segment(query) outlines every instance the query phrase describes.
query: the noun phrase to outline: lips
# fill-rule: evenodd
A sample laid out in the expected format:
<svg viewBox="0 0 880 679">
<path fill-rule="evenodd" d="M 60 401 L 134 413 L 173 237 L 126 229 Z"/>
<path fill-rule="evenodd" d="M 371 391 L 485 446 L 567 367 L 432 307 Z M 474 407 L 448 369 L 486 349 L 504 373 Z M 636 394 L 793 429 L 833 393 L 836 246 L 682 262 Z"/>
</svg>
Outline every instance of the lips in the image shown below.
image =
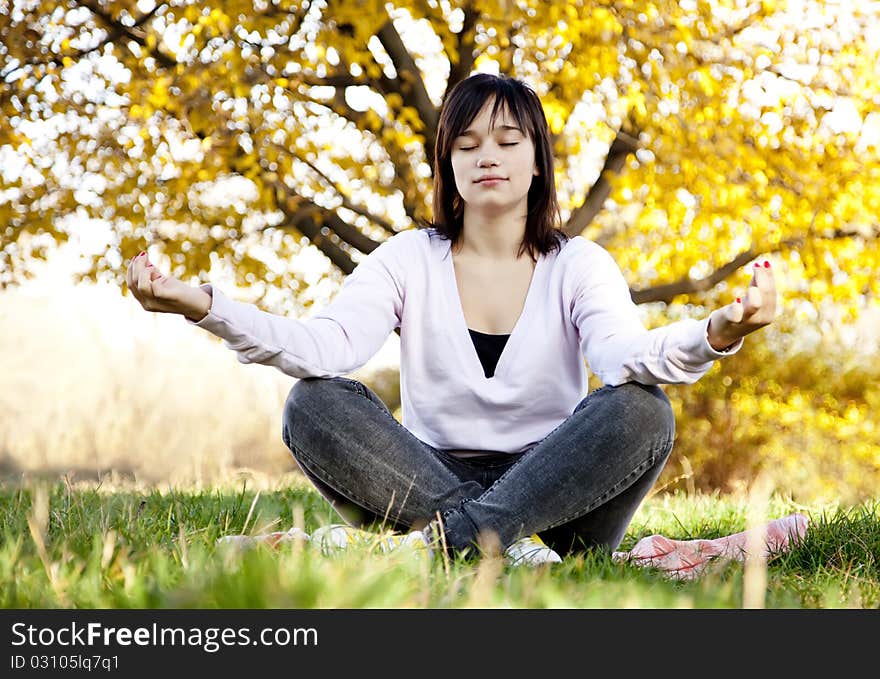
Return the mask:
<svg viewBox="0 0 880 679">
<path fill-rule="evenodd" d="M 474 183 L 481 183 L 486 181 L 495 180 L 506 180 L 506 178 L 499 176 L 493 175 L 489 175 L 480 178 Z"/>
</svg>

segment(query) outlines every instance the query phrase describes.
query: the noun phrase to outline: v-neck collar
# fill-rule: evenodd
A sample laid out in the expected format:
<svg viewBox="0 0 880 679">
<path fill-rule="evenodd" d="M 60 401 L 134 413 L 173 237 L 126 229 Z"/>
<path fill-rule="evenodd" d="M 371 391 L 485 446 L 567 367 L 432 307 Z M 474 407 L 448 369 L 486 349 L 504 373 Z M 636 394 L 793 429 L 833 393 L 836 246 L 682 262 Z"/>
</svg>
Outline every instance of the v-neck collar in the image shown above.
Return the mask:
<svg viewBox="0 0 880 679">
<path fill-rule="evenodd" d="M 464 314 L 456 279 L 453 258 L 451 254 L 451 241 L 444 240 L 444 245 L 441 249 L 441 262 L 443 266 L 445 289 L 449 310 L 451 334 L 467 365 L 467 369 L 483 380 L 489 381 L 506 375 L 507 367 L 514 359 L 520 345 L 527 334 L 533 315 L 531 308 L 536 292 L 546 255 L 539 253 L 534 267 L 522 310 L 499 357 L 492 377 L 487 377 L 474 345 Z"/>
</svg>

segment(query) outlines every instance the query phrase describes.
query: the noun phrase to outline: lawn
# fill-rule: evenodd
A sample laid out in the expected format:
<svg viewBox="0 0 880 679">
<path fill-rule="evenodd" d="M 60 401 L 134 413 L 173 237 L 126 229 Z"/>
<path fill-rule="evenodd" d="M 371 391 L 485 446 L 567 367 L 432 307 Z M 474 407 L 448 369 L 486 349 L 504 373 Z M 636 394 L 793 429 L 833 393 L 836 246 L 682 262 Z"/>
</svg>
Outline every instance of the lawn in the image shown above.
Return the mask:
<svg viewBox="0 0 880 679">
<path fill-rule="evenodd" d="M 224 535 L 260 533 L 300 526 L 308 532 L 337 520 L 328 504 L 295 474 L 262 484 L 247 476 L 211 487 L 140 487 L 126 482 L 0 481 L 0 605 L 4 608 L 742 608 L 745 568 L 738 561 L 714 568 L 692 583 L 672 580 L 660 572 L 616 562 L 603 552 L 568 558 L 561 564 L 540 568 L 512 568 L 496 557 L 470 561 L 428 558 L 407 551 L 384 553 L 375 545 L 356 546 L 341 554 L 325 555 L 308 543 L 289 544 L 277 551 L 261 548 L 244 553 L 216 548 L 216 539 Z M 880 518 L 876 501 L 849 507 L 804 507 L 774 494 L 766 505 L 769 519 L 799 511 L 811 519 L 806 538 L 790 552 L 773 557 L 766 566 L 765 608 L 874 608 L 880 606 Z M 640 537 L 656 533 L 679 539 L 718 537 L 746 529 L 748 501 L 736 496 L 657 493 L 641 506 L 620 549 L 630 549 Z"/>
</svg>

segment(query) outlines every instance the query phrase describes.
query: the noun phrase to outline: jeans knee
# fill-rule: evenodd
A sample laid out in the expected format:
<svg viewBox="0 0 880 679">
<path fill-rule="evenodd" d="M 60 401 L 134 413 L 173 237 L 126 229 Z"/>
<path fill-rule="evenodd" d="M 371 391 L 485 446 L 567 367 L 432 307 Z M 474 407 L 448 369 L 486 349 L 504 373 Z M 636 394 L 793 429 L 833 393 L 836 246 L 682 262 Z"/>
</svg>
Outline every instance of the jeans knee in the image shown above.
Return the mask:
<svg viewBox="0 0 880 679">
<path fill-rule="evenodd" d="M 289 391 L 284 407 L 282 417 L 282 439 L 286 446 L 291 449 L 295 431 L 298 427 L 303 412 L 319 411 L 326 407 L 327 399 L 326 393 L 337 387 L 337 381 L 341 378 L 304 378 L 298 380 Z"/>
<path fill-rule="evenodd" d="M 660 439 L 665 439 L 668 443 L 668 453 L 675 435 L 675 418 L 674 411 L 667 395 L 659 386 L 630 382 L 612 388 L 622 402 L 622 409 L 626 414 L 644 432 Z"/>
<path fill-rule="evenodd" d="M 641 411 L 654 428 L 665 433 L 672 439 L 675 431 L 675 419 L 673 409 L 668 397 L 658 385 L 646 385 L 638 384 L 634 386 L 641 392 Z"/>
</svg>

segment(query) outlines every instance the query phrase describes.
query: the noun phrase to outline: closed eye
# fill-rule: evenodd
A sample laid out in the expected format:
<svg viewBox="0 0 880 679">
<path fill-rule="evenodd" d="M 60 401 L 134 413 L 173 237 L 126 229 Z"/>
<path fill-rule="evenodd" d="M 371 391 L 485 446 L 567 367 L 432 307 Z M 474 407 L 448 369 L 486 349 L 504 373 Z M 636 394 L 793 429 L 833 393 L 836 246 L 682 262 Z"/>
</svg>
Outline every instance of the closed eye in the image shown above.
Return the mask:
<svg viewBox="0 0 880 679">
<path fill-rule="evenodd" d="M 501 146 L 514 146 L 518 144 L 520 142 L 507 142 L 509 143 L 504 143 L 498 144 Z M 460 147 L 459 150 L 462 151 L 469 151 L 478 148 L 475 146 L 471 147 Z"/>
</svg>

